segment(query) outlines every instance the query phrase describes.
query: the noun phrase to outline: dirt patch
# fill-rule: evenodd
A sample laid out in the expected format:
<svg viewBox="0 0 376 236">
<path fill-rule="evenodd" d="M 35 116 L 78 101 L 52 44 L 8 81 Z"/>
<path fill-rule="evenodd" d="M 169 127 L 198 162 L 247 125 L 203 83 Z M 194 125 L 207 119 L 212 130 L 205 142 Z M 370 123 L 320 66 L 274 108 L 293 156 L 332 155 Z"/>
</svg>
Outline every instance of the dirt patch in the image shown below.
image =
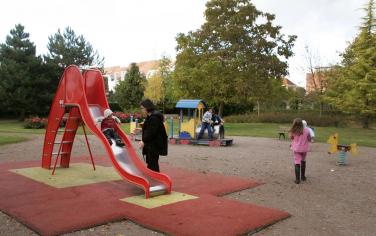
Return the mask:
<svg viewBox="0 0 376 236">
<path fill-rule="evenodd" d="M 289 212 L 293 216 L 260 231 L 254 235 L 374 235 L 376 228 L 376 170 L 375 148 L 360 147 L 358 156 L 348 155 L 348 166 L 336 166 L 337 155 L 327 155 L 328 144 L 314 143 L 307 158 L 307 181 L 299 185 L 294 184 L 293 159 L 289 146 L 289 142 L 276 139 L 241 137 L 234 137 L 234 143 L 233 147 L 219 147 L 213 148 L 201 146 L 175 145 L 169 145 L 169 156 L 161 158 L 161 162 L 173 166 L 201 172 L 212 172 L 257 180 L 265 184 L 254 188 L 224 196 L 236 200 L 279 209 Z M 44 135 L 32 135 L 29 141 L 23 143 L 0 146 L 0 162 L 6 162 L 28 160 L 40 160 Z M 68 234 L 68 235 L 164 235 L 142 227 L 129 221 L 125 220 L 120 222 L 115 222 Z M 6 214 L 0 213 L 0 229 L 1 235 L 37 235 L 30 230 Z M 83 137 L 78 135 L 73 150 L 73 156 L 88 155 L 88 151 Z M 97 138 L 89 136 L 92 150 L 95 155 L 106 155 Z"/>
</svg>

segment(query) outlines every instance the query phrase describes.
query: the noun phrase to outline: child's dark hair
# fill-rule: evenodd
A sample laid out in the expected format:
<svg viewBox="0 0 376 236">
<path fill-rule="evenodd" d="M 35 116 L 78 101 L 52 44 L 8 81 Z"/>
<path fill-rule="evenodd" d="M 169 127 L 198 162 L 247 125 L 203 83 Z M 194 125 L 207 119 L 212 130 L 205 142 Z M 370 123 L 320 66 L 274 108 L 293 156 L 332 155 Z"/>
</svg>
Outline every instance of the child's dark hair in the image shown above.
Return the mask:
<svg viewBox="0 0 376 236">
<path fill-rule="evenodd" d="M 291 134 L 295 134 L 299 135 L 303 134 L 303 129 L 304 129 L 303 125 L 302 120 L 301 118 L 295 118 L 293 122 L 292 129 L 291 127 L 290 132 Z"/>
</svg>

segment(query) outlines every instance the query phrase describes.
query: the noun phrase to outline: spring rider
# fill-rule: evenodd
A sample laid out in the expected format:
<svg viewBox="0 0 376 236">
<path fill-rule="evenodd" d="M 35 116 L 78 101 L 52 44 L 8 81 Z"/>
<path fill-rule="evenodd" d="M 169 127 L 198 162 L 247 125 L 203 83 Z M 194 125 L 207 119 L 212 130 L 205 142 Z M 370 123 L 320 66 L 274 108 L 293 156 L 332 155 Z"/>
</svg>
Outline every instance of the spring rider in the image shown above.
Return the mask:
<svg viewBox="0 0 376 236">
<path fill-rule="evenodd" d="M 336 133 L 328 137 L 327 143 L 331 144 L 331 145 L 328 152 L 329 154 L 333 154 L 337 152 L 338 150 L 338 159 L 337 164 L 340 165 L 346 165 L 347 153 L 348 152 L 349 152 L 353 155 L 357 155 L 357 144 L 355 143 L 348 145 L 342 144 L 338 144 L 339 137 L 338 133 Z"/>
</svg>

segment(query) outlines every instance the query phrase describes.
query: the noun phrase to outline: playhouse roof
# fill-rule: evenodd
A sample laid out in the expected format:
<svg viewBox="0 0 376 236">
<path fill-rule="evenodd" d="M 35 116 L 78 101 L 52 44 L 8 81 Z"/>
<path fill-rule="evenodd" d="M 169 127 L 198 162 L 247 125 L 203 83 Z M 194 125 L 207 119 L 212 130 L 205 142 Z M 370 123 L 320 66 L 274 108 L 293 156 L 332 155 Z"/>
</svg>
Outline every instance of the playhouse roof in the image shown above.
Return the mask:
<svg viewBox="0 0 376 236">
<path fill-rule="evenodd" d="M 178 101 L 176 105 L 176 108 L 197 108 L 200 102 L 202 102 L 205 107 L 206 107 L 206 105 L 204 101 L 199 99 L 187 100 L 189 99 L 182 99 Z"/>
</svg>

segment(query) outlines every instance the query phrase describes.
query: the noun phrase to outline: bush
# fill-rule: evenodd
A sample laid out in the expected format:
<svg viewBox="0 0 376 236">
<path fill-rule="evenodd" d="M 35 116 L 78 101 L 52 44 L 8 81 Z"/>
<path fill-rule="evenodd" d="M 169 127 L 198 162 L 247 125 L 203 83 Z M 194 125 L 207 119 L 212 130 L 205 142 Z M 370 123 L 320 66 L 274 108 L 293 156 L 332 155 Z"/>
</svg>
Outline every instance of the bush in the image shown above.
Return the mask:
<svg viewBox="0 0 376 236">
<path fill-rule="evenodd" d="M 133 115 L 133 119 L 138 119 L 138 122 L 142 122 L 143 121 L 143 117 L 142 117 L 141 113 L 132 113 L 134 114 L 129 113 L 129 114 L 121 112 L 114 112 L 114 115 L 119 118 L 122 123 L 129 123 L 131 119 L 132 114 Z"/>
<path fill-rule="evenodd" d="M 24 128 L 31 129 L 41 129 L 46 127 L 47 125 L 48 120 L 45 118 L 33 117 L 31 118 L 25 119 Z"/>
</svg>

